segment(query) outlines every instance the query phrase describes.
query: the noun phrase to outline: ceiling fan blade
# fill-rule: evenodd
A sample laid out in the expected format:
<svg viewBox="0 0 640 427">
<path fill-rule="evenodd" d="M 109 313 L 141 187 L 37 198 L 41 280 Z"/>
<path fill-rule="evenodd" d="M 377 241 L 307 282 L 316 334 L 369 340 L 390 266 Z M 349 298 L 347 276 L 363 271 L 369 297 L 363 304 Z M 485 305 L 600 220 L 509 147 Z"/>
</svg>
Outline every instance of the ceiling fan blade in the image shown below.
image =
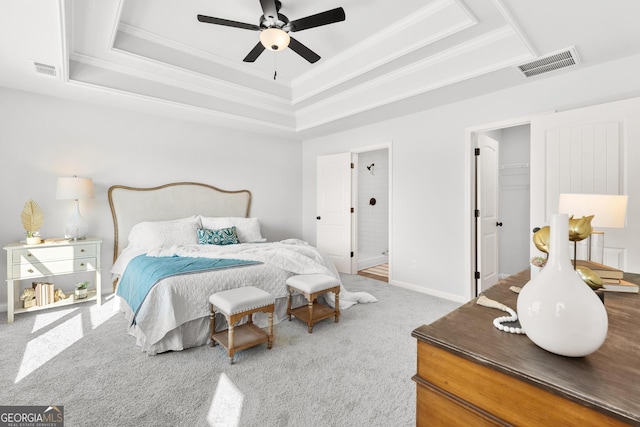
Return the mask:
<svg viewBox="0 0 640 427">
<path fill-rule="evenodd" d="M 337 8 L 299 19 L 290 22 L 291 32 L 300 31 L 325 25 L 346 20 L 346 16 L 343 8 Z"/>
<path fill-rule="evenodd" d="M 264 14 L 265 19 L 271 20 L 274 24 L 278 17 L 278 7 L 275 0 L 259 0 Z"/>
<path fill-rule="evenodd" d="M 256 45 L 243 60 L 245 62 L 255 62 L 256 60 L 265 49 L 265 48 L 260 41 Z"/>
<path fill-rule="evenodd" d="M 238 28 L 256 31 L 261 31 L 260 27 L 257 25 L 245 23 L 219 18 L 202 15 L 197 15 L 197 19 L 201 22 Z"/>
<path fill-rule="evenodd" d="M 293 51 L 297 53 L 309 62 L 314 63 L 318 61 L 321 57 L 304 45 L 292 37 L 290 37 L 290 41 L 289 46 Z"/>
</svg>

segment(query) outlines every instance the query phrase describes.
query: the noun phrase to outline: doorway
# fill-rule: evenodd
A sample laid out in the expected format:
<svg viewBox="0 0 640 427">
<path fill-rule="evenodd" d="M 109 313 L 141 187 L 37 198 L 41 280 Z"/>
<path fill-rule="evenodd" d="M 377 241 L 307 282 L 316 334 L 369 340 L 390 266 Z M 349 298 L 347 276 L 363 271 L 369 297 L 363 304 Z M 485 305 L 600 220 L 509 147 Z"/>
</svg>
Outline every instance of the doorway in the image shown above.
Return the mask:
<svg viewBox="0 0 640 427">
<path fill-rule="evenodd" d="M 319 156 L 317 160 L 317 211 L 316 222 L 317 248 L 329 256 L 335 264 L 337 271 L 349 274 L 358 274 L 359 248 L 363 251 L 363 261 L 367 264 L 360 264 L 365 274 L 368 268 L 380 267 L 375 273 L 376 279 L 389 282 L 392 277 L 392 234 L 391 230 L 392 218 L 392 157 L 391 142 L 381 144 L 350 150 L 350 152 Z M 365 216 L 361 218 L 357 215 L 361 212 Z M 359 180 L 359 170 L 363 175 Z"/>
<path fill-rule="evenodd" d="M 390 209 L 389 196 L 389 152 L 388 147 L 374 150 L 359 152 L 353 156 L 357 156 L 356 203 L 357 257 L 356 262 L 358 274 L 378 280 L 388 282 L 389 276 L 389 213 Z"/>
<path fill-rule="evenodd" d="M 472 213 L 471 242 L 472 260 L 471 266 L 473 280 L 471 288 L 471 297 L 475 297 L 500 279 L 519 272 L 529 267 L 529 252 L 531 233 L 529 229 L 530 205 L 530 149 L 531 137 L 530 122 L 508 123 L 498 127 L 489 127 L 471 132 L 469 140 L 474 152 L 471 199 Z"/>
</svg>

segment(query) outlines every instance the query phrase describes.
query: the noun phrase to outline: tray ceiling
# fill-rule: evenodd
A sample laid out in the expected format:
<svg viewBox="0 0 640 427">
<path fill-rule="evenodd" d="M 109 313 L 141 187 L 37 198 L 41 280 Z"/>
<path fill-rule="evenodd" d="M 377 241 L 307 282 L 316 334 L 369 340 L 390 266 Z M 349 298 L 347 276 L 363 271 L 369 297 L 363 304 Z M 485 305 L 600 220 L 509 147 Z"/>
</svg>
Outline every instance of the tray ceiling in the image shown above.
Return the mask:
<svg viewBox="0 0 640 427">
<path fill-rule="evenodd" d="M 407 0 L 395 3 L 357 0 L 328 0 L 321 2 L 283 0 L 280 12 L 293 20 L 337 7 L 345 8 L 346 21 L 294 33 L 296 38 L 321 56 L 321 60 L 312 65 L 289 49 L 279 52 L 265 51 L 254 64 L 241 61 L 258 41 L 258 32 L 197 22 L 198 13 L 257 25 L 261 12 L 259 0 L 180 0 L 60 0 L 56 1 L 18 0 L 2 3 L 0 23 L 8 25 L 22 43 L 17 47 L 2 37 L 0 52 L 9 54 L 0 63 L 10 74 L 0 81 L 2 85 L 98 102 L 259 131 L 296 136 L 358 124 L 368 117 L 401 114 L 410 109 L 427 108 L 479 93 L 528 82 L 515 66 L 570 47 L 580 59 L 575 69 L 639 52 L 639 35 L 631 16 L 638 16 L 640 2 L 617 0 L 610 2 L 569 0 L 529 2 L 505 2 L 501 0 Z M 56 73 L 28 84 L 24 82 L 37 74 L 34 62 L 55 67 Z"/>
</svg>

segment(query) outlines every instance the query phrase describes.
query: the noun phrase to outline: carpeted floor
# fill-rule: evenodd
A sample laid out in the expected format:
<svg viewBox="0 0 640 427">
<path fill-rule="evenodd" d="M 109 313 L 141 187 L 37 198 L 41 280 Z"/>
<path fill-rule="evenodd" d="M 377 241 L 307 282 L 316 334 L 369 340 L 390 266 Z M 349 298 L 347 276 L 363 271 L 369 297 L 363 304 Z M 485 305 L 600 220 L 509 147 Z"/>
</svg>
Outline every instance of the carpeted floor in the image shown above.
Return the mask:
<svg viewBox="0 0 640 427">
<path fill-rule="evenodd" d="M 458 307 L 457 303 L 417 293 L 356 275 L 344 275 L 343 281 L 348 291 L 368 291 L 379 299 L 377 303 L 357 305 L 342 312 L 340 324 L 328 319 L 315 325 L 313 333 L 308 335 L 306 325 L 299 321 L 285 321 L 274 326 L 275 342 L 271 351 L 263 345 L 237 353 L 236 364 L 230 365 L 223 349 L 209 346 L 151 356 L 142 353 L 125 330 L 125 321 L 121 313 L 114 312 L 111 300 L 101 307 L 89 304 L 18 315 L 14 324 L 8 326 L 5 315 L 0 322 L 0 339 L 2 343 L 2 362 L 0 366 L 0 405 L 64 405 L 65 426 L 381 426 L 415 426 L 415 385 L 411 379 L 416 370 L 416 341 L 409 335 L 417 326 L 431 322 Z"/>
</svg>

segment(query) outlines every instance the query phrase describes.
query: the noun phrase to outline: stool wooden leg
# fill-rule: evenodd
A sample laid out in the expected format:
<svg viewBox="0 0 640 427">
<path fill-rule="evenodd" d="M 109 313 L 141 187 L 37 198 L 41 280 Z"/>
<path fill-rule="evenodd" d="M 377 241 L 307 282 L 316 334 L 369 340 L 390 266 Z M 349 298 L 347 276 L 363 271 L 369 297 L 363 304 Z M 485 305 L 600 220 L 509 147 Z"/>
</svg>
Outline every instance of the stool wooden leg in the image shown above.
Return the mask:
<svg viewBox="0 0 640 427">
<path fill-rule="evenodd" d="M 212 347 L 216 345 L 216 341 L 214 340 L 215 328 L 215 313 L 216 315 L 214 308 L 212 304 L 210 304 L 210 346 Z"/>
<path fill-rule="evenodd" d="M 339 301 L 339 290 L 335 292 L 335 323 L 338 323 L 339 321 L 340 314 Z"/>
<path fill-rule="evenodd" d="M 287 301 L 287 310 L 288 320 L 291 321 L 291 302 L 292 294 L 293 290 L 290 288 L 288 288 Z"/>
<path fill-rule="evenodd" d="M 271 349 L 273 344 L 273 337 L 274 339 L 273 332 L 273 315 L 275 314 L 271 310 L 268 314 L 268 349 Z"/>
<path fill-rule="evenodd" d="M 308 332 L 312 334 L 313 324 L 313 305 L 314 307 L 313 300 L 314 302 L 313 296 L 307 296 L 308 298 L 309 315 L 308 324 Z"/>
<path fill-rule="evenodd" d="M 233 364 L 234 360 L 234 324 L 230 318 L 227 319 L 227 320 L 229 324 L 228 327 L 228 352 L 230 363 L 231 364 Z"/>
</svg>

